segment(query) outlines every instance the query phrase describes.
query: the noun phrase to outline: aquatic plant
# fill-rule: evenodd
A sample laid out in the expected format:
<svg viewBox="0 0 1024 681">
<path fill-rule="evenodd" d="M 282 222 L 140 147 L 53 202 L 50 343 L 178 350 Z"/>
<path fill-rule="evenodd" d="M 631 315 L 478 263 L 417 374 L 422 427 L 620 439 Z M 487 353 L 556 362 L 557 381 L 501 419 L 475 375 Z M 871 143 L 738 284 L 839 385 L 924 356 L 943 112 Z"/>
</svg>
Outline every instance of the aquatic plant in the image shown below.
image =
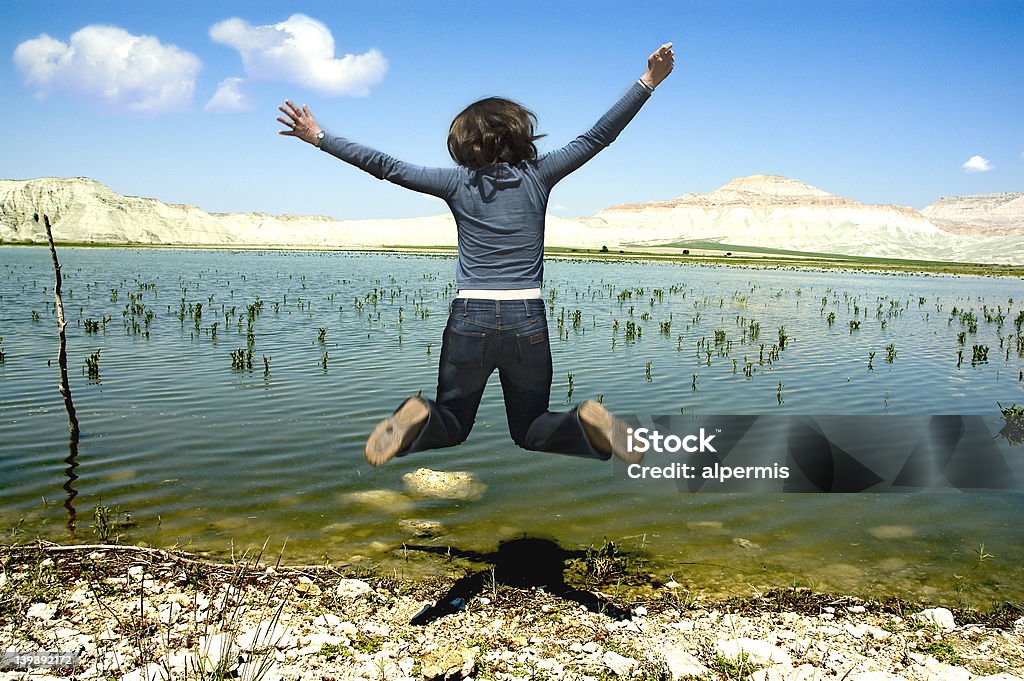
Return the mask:
<svg viewBox="0 0 1024 681">
<path fill-rule="evenodd" d="M 31 319 L 32 321 L 37 323 L 40 321 L 40 317 L 39 313 L 35 310 L 31 310 Z"/>
<path fill-rule="evenodd" d="M 782 393 L 784 386 L 784 384 L 780 382 L 777 387 L 777 401 L 779 405 L 783 404 L 784 400 L 783 401 Z"/>
<path fill-rule="evenodd" d="M 891 343 L 886 346 L 886 352 L 887 354 L 886 359 L 886 363 L 892 364 L 896 358 L 897 352 L 894 344 Z"/>
<path fill-rule="evenodd" d="M 84 365 L 84 370 L 90 380 L 99 380 L 100 374 L 99 361 L 101 350 L 97 350 L 97 351 L 87 356 Z"/>
<path fill-rule="evenodd" d="M 235 350 L 232 350 L 230 354 L 232 361 L 232 368 L 236 370 L 252 369 L 252 364 L 253 350 L 251 349 L 239 348 Z"/>
<path fill-rule="evenodd" d="M 868 367 L 867 365 L 868 370 L 873 370 L 873 360 L 876 354 L 877 353 L 873 351 L 869 352 Z"/>
<path fill-rule="evenodd" d="M 850 333 L 852 334 L 854 330 L 859 330 L 860 326 L 860 321 L 854 320 L 850 320 L 849 325 Z"/>
<path fill-rule="evenodd" d="M 271 372 L 270 371 L 270 366 L 271 358 L 263 354 L 264 373 L 264 377 L 269 377 Z"/>
<path fill-rule="evenodd" d="M 91 318 L 87 318 L 83 324 L 85 333 L 98 333 L 100 329 L 100 322 L 96 320 Z"/>
<path fill-rule="evenodd" d="M 1024 442 L 1024 408 L 1015 403 L 1009 407 L 1003 408 L 1001 404 L 997 403 L 1003 416 L 1004 422 L 1002 427 L 997 436 L 1005 438 L 1010 445 L 1016 446 Z"/>
<path fill-rule="evenodd" d="M 988 355 L 989 347 L 985 345 L 974 345 L 972 349 L 972 365 L 979 363 L 988 363 Z"/>
<path fill-rule="evenodd" d="M 567 372 L 568 386 L 566 399 L 566 403 L 570 403 L 574 392 L 574 372 Z"/>
<path fill-rule="evenodd" d="M 645 369 L 645 377 L 647 382 L 653 382 L 652 373 L 652 368 L 653 362 L 647 361 Z"/>
<path fill-rule="evenodd" d="M 324 327 L 319 327 L 317 335 L 317 342 L 322 345 L 325 344 L 326 340 L 327 329 Z"/>
<path fill-rule="evenodd" d="M 831 327 L 834 323 L 836 318 L 836 316 L 834 312 L 830 312 L 827 317 L 827 324 Z"/>
<path fill-rule="evenodd" d="M 121 536 L 120 531 L 132 525 L 131 513 L 123 512 L 118 507 L 112 508 L 106 507 L 101 500 L 93 507 L 93 522 L 92 529 L 101 544 L 119 543 Z"/>
<path fill-rule="evenodd" d="M 778 345 L 779 350 L 785 350 L 788 339 L 788 336 L 785 330 L 785 326 L 779 327 L 778 336 L 779 340 Z"/>
</svg>

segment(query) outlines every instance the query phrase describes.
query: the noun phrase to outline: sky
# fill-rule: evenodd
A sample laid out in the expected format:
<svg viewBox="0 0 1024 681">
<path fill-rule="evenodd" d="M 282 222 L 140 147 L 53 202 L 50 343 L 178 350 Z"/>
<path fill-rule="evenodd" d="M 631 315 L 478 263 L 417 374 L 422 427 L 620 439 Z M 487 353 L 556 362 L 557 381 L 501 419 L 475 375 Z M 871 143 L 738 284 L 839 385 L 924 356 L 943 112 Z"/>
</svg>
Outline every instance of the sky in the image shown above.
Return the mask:
<svg viewBox="0 0 1024 681">
<path fill-rule="evenodd" d="M 323 128 L 423 166 L 448 166 L 446 138 L 451 119 L 469 103 L 490 95 L 508 96 L 532 109 L 539 117 L 540 152 L 561 146 L 588 129 L 644 71 L 648 54 L 668 40 L 676 47 L 676 69 L 612 146 L 555 188 L 549 211 L 564 217 L 587 216 L 613 204 L 671 199 L 687 193 L 711 191 L 736 177 L 762 173 L 787 176 L 861 202 L 923 207 L 944 196 L 1024 190 L 1024 2 L 844 1 L 561 2 L 351 1 L 216 2 L 5 0 L 0 5 L 0 100 L 8 121 L 0 137 L 0 179 L 86 175 L 124 194 L 195 205 L 212 212 L 251 211 L 329 216 L 341 219 L 394 218 L 444 214 L 444 202 L 381 182 L 295 139 L 277 135 L 276 108 L 286 98 L 307 104 Z"/>
</svg>

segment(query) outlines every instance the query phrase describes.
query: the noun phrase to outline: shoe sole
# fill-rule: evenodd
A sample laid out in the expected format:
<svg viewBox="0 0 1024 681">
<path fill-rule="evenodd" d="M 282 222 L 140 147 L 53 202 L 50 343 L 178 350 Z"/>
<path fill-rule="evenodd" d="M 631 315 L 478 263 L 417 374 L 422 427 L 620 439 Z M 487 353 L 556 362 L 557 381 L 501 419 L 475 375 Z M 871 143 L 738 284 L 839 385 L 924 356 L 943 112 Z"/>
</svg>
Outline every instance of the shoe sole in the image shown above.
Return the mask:
<svg viewBox="0 0 1024 681">
<path fill-rule="evenodd" d="M 643 458 L 643 453 L 629 452 L 627 444 L 627 426 L 622 420 L 616 417 L 601 404 L 591 400 L 587 400 L 580 405 L 578 413 L 582 425 L 592 447 L 600 452 L 612 454 L 626 463 L 639 463 Z"/>
<path fill-rule="evenodd" d="M 370 465 L 377 466 L 382 465 L 409 447 L 421 430 L 429 414 L 429 408 L 425 401 L 420 398 L 410 398 L 394 414 L 380 422 L 368 438 L 365 448 L 365 458 Z"/>
</svg>

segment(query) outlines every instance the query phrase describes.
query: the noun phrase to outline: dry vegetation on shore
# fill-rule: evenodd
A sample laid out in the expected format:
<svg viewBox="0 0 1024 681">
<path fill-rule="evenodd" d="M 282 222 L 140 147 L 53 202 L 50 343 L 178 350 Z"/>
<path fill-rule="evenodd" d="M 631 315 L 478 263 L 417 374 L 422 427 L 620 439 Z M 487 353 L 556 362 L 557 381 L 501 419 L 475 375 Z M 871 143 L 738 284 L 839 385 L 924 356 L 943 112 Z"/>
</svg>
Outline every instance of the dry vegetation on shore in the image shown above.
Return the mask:
<svg viewBox="0 0 1024 681">
<path fill-rule="evenodd" d="M 367 572 L 355 574 L 325 566 L 287 567 L 257 553 L 221 563 L 182 553 L 135 547 L 36 545 L 0 547 L 0 650 L 74 652 L 79 663 L 74 669 L 0 670 L 0 679 L 321 679 L 575 679 L 589 681 L 616 679 L 843 679 L 847 681 L 974 679 L 1008 681 L 1024 674 L 1024 608 L 1009 603 L 988 612 L 951 611 L 897 600 L 874 602 L 798 589 L 786 589 L 713 603 L 673 583 L 654 585 L 645 597 L 626 601 L 614 584 L 628 568 L 612 550 L 594 551 L 566 572 L 579 584 L 543 584 L 545 574 L 505 567 L 479 573 L 413 581 Z"/>
</svg>

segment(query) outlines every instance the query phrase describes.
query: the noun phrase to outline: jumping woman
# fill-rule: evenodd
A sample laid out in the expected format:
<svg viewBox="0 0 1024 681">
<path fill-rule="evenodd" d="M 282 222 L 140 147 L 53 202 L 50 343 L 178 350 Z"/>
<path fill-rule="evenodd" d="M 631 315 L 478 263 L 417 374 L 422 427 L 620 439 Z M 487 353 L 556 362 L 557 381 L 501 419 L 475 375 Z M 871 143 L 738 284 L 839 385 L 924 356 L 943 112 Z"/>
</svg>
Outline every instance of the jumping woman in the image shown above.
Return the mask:
<svg viewBox="0 0 1024 681">
<path fill-rule="evenodd" d="M 470 104 L 451 124 L 447 145 L 456 167 L 430 168 L 412 165 L 323 130 L 305 105 L 300 108 L 287 99 L 277 120 L 287 127 L 279 134 L 296 137 L 380 179 L 444 199 L 454 215 L 458 235 L 457 292 L 443 336 L 436 399 L 411 396 L 373 430 L 365 446 L 365 459 L 374 466 L 410 452 L 453 446 L 464 441 L 470 433 L 487 380 L 498 369 L 512 441 L 524 449 L 606 459 L 613 455 L 632 463 L 642 457 L 627 450 L 625 424 L 597 402 L 588 400 L 569 412 L 548 411 L 553 368 L 542 292 L 545 215 L 551 188 L 613 142 L 674 67 L 674 53 L 669 42 L 649 56 L 646 71 L 592 129 L 561 148 L 538 156 L 535 114 L 510 100 L 492 97 Z"/>
</svg>

